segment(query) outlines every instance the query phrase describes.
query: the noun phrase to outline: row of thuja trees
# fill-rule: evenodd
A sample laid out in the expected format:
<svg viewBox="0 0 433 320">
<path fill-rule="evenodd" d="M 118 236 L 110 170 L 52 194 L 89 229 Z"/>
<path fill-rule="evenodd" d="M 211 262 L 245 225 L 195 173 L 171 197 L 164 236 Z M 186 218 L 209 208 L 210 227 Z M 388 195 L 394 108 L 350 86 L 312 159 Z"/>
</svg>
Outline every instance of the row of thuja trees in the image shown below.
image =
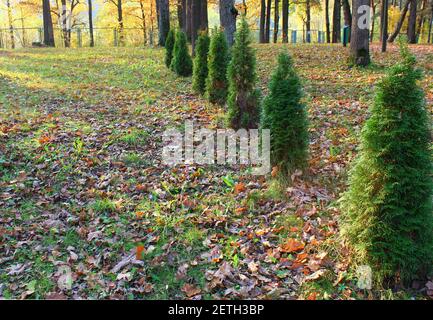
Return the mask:
<svg viewBox="0 0 433 320">
<path fill-rule="evenodd" d="M 294 68 L 291 57 L 286 53 L 279 55 L 278 66 L 274 73 L 269 86 L 269 95 L 262 100 L 260 91 L 257 87 L 256 60 L 255 52 L 251 45 L 251 35 L 247 21 L 243 18 L 235 35 L 235 40 L 233 46 L 229 48 L 224 31 L 215 28 L 210 36 L 204 31 L 199 36 L 196 44 L 194 60 L 191 59 L 185 34 L 181 31 L 170 30 L 165 46 L 166 50 L 165 63 L 172 70 L 181 76 L 192 76 L 192 86 L 194 91 L 203 96 L 211 103 L 222 105 L 227 105 L 227 125 L 236 130 L 241 128 L 251 129 L 260 127 L 271 131 L 271 158 L 273 166 L 278 166 L 281 173 L 289 173 L 292 169 L 306 167 L 308 151 L 308 122 L 305 106 L 301 103 L 302 89 L 300 80 Z"/>
<path fill-rule="evenodd" d="M 370 117 L 366 122 L 362 131 L 359 152 L 349 175 L 348 189 L 340 200 L 342 210 L 341 223 L 341 234 L 345 242 L 351 247 L 354 265 L 366 264 L 372 267 L 375 283 L 380 286 L 392 286 L 398 283 L 407 283 L 431 272 L 433 261 L 433 216 L 432 197 L 433 189 L 430 120 L 426 108 L 423 90 L 416 84 L 422 74 L 416 69 L 415 62 L 405 43 L 401 42 L 401 61 L 392 67 L 384 78 L 378 83 Z M 278 64 L 269 84 L 269 93 L 262 101 L 256 85 L 255 52 L 251 46 L 249 29 L 246 21 L 242 19 L 233 46 L 230 51 L 223 32 L 214 29 L 210 38 L 204 32 L 199 37 L 193 62 L 189 54 L 186 37 L 181 31 L 171 31 L 166 44 L 166 65 L 181 76 L 193 75 L 193 89 L 211 102 L 227 106 L 227 123 L 232 129 L 266 127 L 271 130 L 271 161 L 273 166 L 278 166 L 280 173 L 287 174 L 298 168 L 306 168 L 308 152 L 308 119 L 306 109 L 302 102 L 302 86 L 290 56 L 285 53 L 279 55 Z"/>
</svg>

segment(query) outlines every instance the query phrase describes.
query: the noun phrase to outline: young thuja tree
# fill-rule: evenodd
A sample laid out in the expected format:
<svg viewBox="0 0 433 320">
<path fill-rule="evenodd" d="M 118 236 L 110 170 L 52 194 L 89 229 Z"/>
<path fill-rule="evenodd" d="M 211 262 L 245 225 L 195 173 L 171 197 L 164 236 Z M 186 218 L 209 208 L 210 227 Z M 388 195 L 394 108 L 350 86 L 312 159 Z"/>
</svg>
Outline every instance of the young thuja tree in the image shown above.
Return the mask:
<svg viewBox="0 0 433 320">
<path fill-rule="evenodd" d="M 194 61 L 193 62 L 193 79 L 192 86 L 194 91 L 200 94 L 204 94 L 206 87 L 206 79 L 208 75 L 208 56 L 210 41 L 210 39 L 207 32 L 203 31 L 199 36 L 196 44 Z"/>
<path fill-rule="evenodd" d="M 173 57 L 171 63 L 171 69 L 179 75 L 186 77 L 192 75 L 192 60 L 189 51 L 187 43 L 187 39 L 185 33 L 180 30 L 176 32 L 175 42 L 173 50 Z"/>
<path fill-rule="evenodd" d="M 350 173 L 349 188 L 342 198 L 342 235 L 353 249 L 354 256 L 358 264 L 367 264 L 372 268 L 377 284 L 388 286 L 401 281 L 404 283 L 431 270 L 433 259 L 433 219 L 432 196 L 433 190 L 431 144 L 431 121 L 426 109 L 423 91 L 417 84 L 421 76 L 419 70 L 415 69 L 415 59 L 409 52 L 406 45 L 401 44 L 402 61 L 392 67 L 386 76 L 378 85 L 374 104 L 371 110 L 371 116 L 367 121 L 362 131 L 361 144 L 359 154 Z"/>
<path fill-rule="evenodd" d="M 226 102 L 228 85 L 227 78 L 227 66 L 229 61 L 228 44 L 224 32 L 215 28 L 211 36 L 208 60 L 208 76 L 206 80 L 206 97 L 210 102 L 222 105 Z"/>
<path fill-rule="evenodd" d="M 229 90 L 227 103 L 228 105 L 228 124 L 232 129 L 246 128 L 257 128 L 260 116 L 260 92 L 256 87 L 257 76 L 255 68 L 256 64 L 255 52 L 251 46 L 251 40 L 250 31 L 247 22 L 243 16 L 238 30 L 235 35 L 235 42 L 232 48 L 231 59 L 228 69 Z"/>
<path fill-rule="evenodd" d="M 264 99 L 261 122 L 262 129 L 270 129 L 271 135 L 271 161 L 273 166 L 278 166 L 281 171 L 286 173 L 298 168 L 302 168 L 306 166 L 308 153 L 308 122 L 307 113 L 305 107 L 301 101 L 302 95 L 302 88 L 300 80 L 293 65 L 292 58 L 287 54 L 283 53 L 278 56 L 278 65 L 272 76 L 269 86 L 269 95 Z"/>
<path fill-rule="evenodd" d="M 170 30 L 168 33 L 165 44 L 165 50 L 166 48 L 165 55 L 165 63 L 168 68 L 170 67 L 173 55 L 173 51 L 175 39 L 175 33 L 174 29 L 170 29 Z"/>
</svg>

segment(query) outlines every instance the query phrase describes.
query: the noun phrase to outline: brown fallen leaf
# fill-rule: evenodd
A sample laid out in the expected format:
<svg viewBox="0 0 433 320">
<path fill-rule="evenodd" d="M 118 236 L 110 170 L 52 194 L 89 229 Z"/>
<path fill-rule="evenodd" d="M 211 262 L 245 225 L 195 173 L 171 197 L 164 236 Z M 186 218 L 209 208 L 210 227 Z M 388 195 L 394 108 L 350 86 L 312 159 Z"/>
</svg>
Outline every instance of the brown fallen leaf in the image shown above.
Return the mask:
<svg viewBox="0 0 433 320">
<path fill-rule="evenodd" d="M 186 283 L 182 288 L 181 291 L 185 293 L 187 296 L 188 297 L 192 297 L 200 293 L 201 291 L 201 289 L 191 284 Z"/>
<path fill-rule="evenodd" d="M 287 241 L 287 242 L 280 246 L 280 251 L 283 252 L 289 253 L 298 251 L 302 250 L 305 246 L 305 244 L 295 239 L 291 238 L 290 237 Z"/>
<path fill-rule="evenodd" d="M 235 194 L 238 194 L 243 192 L 246 191 L 246 188 L 244 183 L 240 182 L 235 185 L 234 190 Z"/>
</svg>

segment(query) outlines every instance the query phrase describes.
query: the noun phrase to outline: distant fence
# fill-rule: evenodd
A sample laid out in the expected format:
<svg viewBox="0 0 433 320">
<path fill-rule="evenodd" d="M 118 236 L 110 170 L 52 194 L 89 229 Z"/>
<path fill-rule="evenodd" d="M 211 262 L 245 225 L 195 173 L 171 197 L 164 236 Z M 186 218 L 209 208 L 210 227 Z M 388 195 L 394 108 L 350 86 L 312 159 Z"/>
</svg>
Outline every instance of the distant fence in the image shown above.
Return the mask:
<svg viewBox="0 0 433 320">
<path fill-rule="evenodd" d="M 142 28 L 124 28 L 122 33 L 116 28 L 94 28 L 94 46 L 99 47 L 127 46 L 136 47 L 151 46 L 157 42 L 158 33 L 157 30 L 144 32 Z M 34 44 L 43 42 L 43 28 L 14 28 L 12 29 L 0 29 L 0 48 L 17 48 L 30 47 Z M 308 32 L 304 30 L 289 30 L 288 35 L 288 43 L 326 43 L 326 35 L 325 31 L 315 30 Z M 77 48 L 90 46 L 90 33 L 88 28 L 84 27 L 75 27 L 67 31 L 67 37 L 70 43 L 70 47 Z M 55 43 L 56 47 L 65 47 L 65 33 L 59 28 L 55 28 L 54 33 Z M 419 43 L 428 43 L 428 34 L 423 34 L 418 39 Z M 254 41 L 259 42 L 259 29 L 252 29 Z M 277 34 L 278 43 L 282 41 L 282 32 L 280 29 Z M 379 41 L 379 33 L 373 33 L 373 40 Z M 270 36 L 270 42 L 273 42 L 274 33 L 271 29 Z M 344 40 L 344 33 L 342 29 L 341 39 Z"/>
</svg>

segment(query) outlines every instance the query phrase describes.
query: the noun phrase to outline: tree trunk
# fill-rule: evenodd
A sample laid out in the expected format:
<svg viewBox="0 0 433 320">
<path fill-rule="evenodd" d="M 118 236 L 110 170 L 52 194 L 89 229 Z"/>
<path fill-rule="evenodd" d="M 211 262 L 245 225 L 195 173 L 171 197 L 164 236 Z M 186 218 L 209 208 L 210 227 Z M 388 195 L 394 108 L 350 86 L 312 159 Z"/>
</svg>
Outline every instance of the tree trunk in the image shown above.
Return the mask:
<svg viewBox="0 0 433 320">
<path fill-rule="evenodd" d="M 306 0 L 306 21 L 305 26 L 306 24 L 306 30 L 307 42 L 310 43 L 311 41 L 311 5 L 310 0 Z"/>
<path fill-rule="evenodd" d="M 332 43 L 337 43 L 341 42 L 341 0 L 336 0 L 334 1 L 333 20 L 333 26 L 332 39 Z"/>
<path fill-rule="evenodd" d="M 344 19 L 345 26 L 349 26 L 349 28 L 352 24 L 352 16 L 350 7 L 349 0 L 342 0 L 343 9 Z"/>
<path fill-rule="evenodd" d="M 284 43 L 288 43 L 288 29 L 289 5 L 289 1 L 287 0 L 282 0 L 282 42 Z"/>
<path fill-rule="evenodd" d="M 193 56 L 195 52 L 195 44 L 201 24 L 201 12 L 202 14 L 201 7 L 201 0 L 192 0 L 191 9 L 191 36 L 192 52 Z"/>
<path fill-rule="evenodd" d="M 186 20 L 185 25 L 188 42 L 189 40 L 191 43 L 192 28 L 191 30 L 192 14 L 192 6 L 193 0 L 186 0 Z"/>
<path fill-rule="evenodd" d="M 382 11 L 381 31 L 381 36 L 382 34 L 381 41 L 381 45 L 382 43 L 381 50 L 382 52 L 386 52 L 386 49 L 388 37 L 388 0 L 382 0 L 382 6 L 381 13 Z"/>
<path fill-rule="evenodd" d="M 234 39 L 234 34 L 236 30 L 236 18 L 238 13 L 234 6 L 234 0 L 219 0 L 219 7 L 220 23 L 224 31 L 229 46 L 232 46 Z"/>
<path fill-rule="evenodd" d="M 407 32 L 408 42 L 412 44 L 415 44 L 417 39 L 416 38 L 416 28 L 417 8 L 417 0 L 411 0 L 410 4 L 409 13 L 408 29 Z"/>
<path fill-rule="evenodd" d="M 370 63 L 369 48 L 369 32 L 368 25 L 369 21 L 368 17 L 370 13 L 369 8 L 370 0 L 353 0 L 353 17 L 352 21 L 351 34 L 350 53 L 351 59 L 355 65 L 361 66 L 365 66 Z M 367 11 L 360 10 L 360 13 L 358 10 L 361 6 L 365 6 L 368 8 Z"/>
<path fill-rule="evenodd" d="M 330 22 L 329 11 L 329 0 L 325 0 L 325 19 L 326 35 L 326 39 L 327 43 L 330 43 L 331 41 Z"/>
<path fill-rule="evenodd" d="M 433 2 L 432 0 L 431 9 L 431 14 L 429 26 L 428 39 L 428 43 L 429 43 L 433 42 L 432 35 L 433 18 Z"/>
<path fill-rule="evenodd" d="M 12 9 L 11 5 L 10 0 L 7 0 L 7 10 L 9 26 L 9 30 L 11 43 L 11 48 L 14 49 L 15 49 L 15 44 L 14 31 L 12 13 Z"/>
<path fill-rule="evenodd" d="M 265 42 L 268 43 L 270 42 L 270 28 L 271 14 L 271 10 L 272 0 L 267 0 L 266 20 L 265 33 Z"/>
<path fill-rule="evenodd" d="M 169 0 L 157 0 L 157 5 L 158 29 L 158 44 L 159 46 L 163 46 L 165 45 L 165 41 L 170 28 L 169 4 Z"/>
<path fill-rule="evenodd" d="M 371 22 L 372 20 L 370 35 L 370 40 L 371 44 L 373 42 L 375 26 L 375 19 L 376 9 L 376 5 L 374 0 L 371 0 L 371 4 L 370 5 L 372 9 L 372 13 Z"/>
<path fill-rule="evenodd" d="M 119 40 L 119 44 L 123 46 L 124 44 L 124 28 L 123 15 L 122 4 L 122 0 L 118 0 L 117 2 L 118 20 L 118 26 Z"/>
<path fill-rule="evenodd" d="M 49 0 L 42 0 L 43 12 L 44 37 L 44 44 L 47 46 L 54 47 L 55 45 L 53 29 L 52 21 L 50 4 Z"/>
<path fill-rule="evenodd" d="M 94 38 L 93 21 L 93 11 L 92 0 L 88 0 L 88 11 L 89 27 L 90 43 L 90 47 L 94 47 Z"/>
<path fill-rule="evenodd" d="M 187 33 L 186 26 L 186 0 L 178 0 L 177 4 L 177 8 L 178 20 L 179 27 L 183 32 Z"/>
<path fill-rule="evenodd" d="M 410 2 L 410 0 L 408 0 L 405 5 L 397 23 L 395 27 L 394 31 L 390 36 L 388 40 L 388 42 L 392 43 L 398 35 L 399 34 L 405 19 L 409 8 Z"/>
<path fill-rule="evenodd" d="M 142 24 L 143 38 L 143 46 L 146 46 L 147 42 L 147 35 L 146 16 L 144 6 L 144 0 L 140 0 L 141 19 Z"/>
<path fill-rule="evenodd" d="M 150 1 L 150 26 L 149 39 L 149 43 L 152 47 L 154 44 L 154 19 L 154 11 L 153 6 L 154 2 L 152 1 Z"/>
<path fill-rule="evenodd" d="M 421 4 L 421 7 L 420 16 L 418 20 L 417 33 L 416 31 L 418 38 L 419 36 L 419 40 L 420 39 L 423 27 L 425 16 L 425 10 L 424 12 L 426 5 L 426 0 L 423 0 Z"/>
<path fill-rule="evenodd" d="M 203 30 L 204 31 L 208 30 L 208 5 L 207 0 L 201 0 L 200 3 L 200 10 L 201 8 L 200 17 L 200 25 L 199 30 Z"/>
<path fill-rule="evenodd" d="M 266 0 L 261 0 L 261 4 L 260 19 L 260 37 L 259 41 L 260 43 L 264 43 L 266 42 L 265 29 L 266 11 Z"/>
<path fill-rule="evenodd" d="M 61 0 L 62 9 L 61 10 L 61 17 L 62 31 L 65 49 L 70 47 L 70 39 L 68 30 L 67 19 L 67 7 L 66 0 Z"/>
<path fill-rule="evenodd" d="M 274 15 L 274 24 L 273 41 L 275 43 L 277 43 L 279 28 L 279 0 L 275 0 Z"/>
</svg>

